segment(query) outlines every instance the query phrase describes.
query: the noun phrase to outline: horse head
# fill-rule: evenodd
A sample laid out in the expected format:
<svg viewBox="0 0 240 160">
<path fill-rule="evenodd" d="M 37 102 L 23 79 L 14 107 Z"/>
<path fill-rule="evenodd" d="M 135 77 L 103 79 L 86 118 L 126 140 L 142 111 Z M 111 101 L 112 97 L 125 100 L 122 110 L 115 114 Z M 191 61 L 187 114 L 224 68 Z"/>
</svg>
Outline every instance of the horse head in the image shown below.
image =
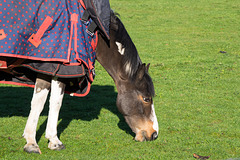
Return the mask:
<svg viewBox="0 0 240 160">
<path fill-rule="evenodd" d="M 136 48 L 120 19 L 113 13 L 111 13 L 110 34 L 110 40 L 109 44 L 102 36 L 99 36 L 98 45 L 96 49 L 96 56 L 98 61 L 107 71 L 113 79 L 116 85 L 118 92 L 117 101 L 116 103 L 119 111 L 121 112 L 129 126 L 136 135 L 134 140 L 140 141 L 151 140 L 155 140 L 158 136 L 158 124 L 154 108 L 153 99 L 155 93 L 154 90 L 154 86 L 151 78 L 148 72 L 150 64 L 147 65 L 142 63 L 139 56 Z"/>
<path fill-rule="evenodd" d="M 137 73 L 131 81 L 126 81 L 125 83 L 121 84 L 121 88 L 118 92 L 117 103 L 118 110 L 121 112 L 129 126 L 136 135 L 135 140 L 140 141 L 151 140 L 155 140 L 158 136 L 158 124 L 154 108 L 153 100 L 154 92 L 154 87 L 151 79 L 148 73 L 148 69 L 149 65 L 145 67 L 145 64 L 141 64 L 138 68 Z"/>
</svg>

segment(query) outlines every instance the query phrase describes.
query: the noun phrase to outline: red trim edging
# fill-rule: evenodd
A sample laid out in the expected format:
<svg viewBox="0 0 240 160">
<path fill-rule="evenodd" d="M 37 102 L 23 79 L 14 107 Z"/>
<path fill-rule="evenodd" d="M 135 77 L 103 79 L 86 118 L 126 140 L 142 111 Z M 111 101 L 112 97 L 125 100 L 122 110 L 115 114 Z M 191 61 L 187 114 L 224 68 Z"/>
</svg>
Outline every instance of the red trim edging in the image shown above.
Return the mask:
<svg viewBox="0 0 240 160">
<path fill-rule="evenodd" d="M 7 84 L 21 86 L 34 88 L 35 85 L 33 85 L 22 83 L 15 82 L 7 81 L 0 81 L 0 84 Z"/>
</svg>

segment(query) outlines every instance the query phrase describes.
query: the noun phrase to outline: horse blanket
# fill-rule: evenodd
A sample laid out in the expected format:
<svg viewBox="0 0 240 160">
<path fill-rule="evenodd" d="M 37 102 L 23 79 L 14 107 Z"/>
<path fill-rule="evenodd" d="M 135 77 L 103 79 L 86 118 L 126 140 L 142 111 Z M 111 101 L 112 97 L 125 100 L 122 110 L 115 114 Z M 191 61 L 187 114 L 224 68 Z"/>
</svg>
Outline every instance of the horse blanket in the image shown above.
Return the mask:
<svg viewBox="0 0 240 160">
<path fill-rule="evenodd" d="M 26 82 L 34 82 L 36 74 L 32 73 L 32 71 L 69 79 L 69 86 L 66 90 L 77 92 L 77 89 L 70 84 L 77 83 L 77 86 L 85 86 L 83 90 L 74 95 L 81 96 L 86 95 L 90 85 L 93 81 L 94 75 L 94 67 L 96 55 L 95 50 L 97 43 L 97 34 L 96 30 L 90 31 L 89 29 L 92 24 L 97 24 L 99 31 L 109 39 L 110 8 L 108 0 L 50 0 L 0 0 L 0 69 L 6 73 L 1 73 L 0 80 L 5 80 L 1 83 L 6 83 L 7 72 L 12 77 L 12 81 L 19 83 Z"/>
</svg>

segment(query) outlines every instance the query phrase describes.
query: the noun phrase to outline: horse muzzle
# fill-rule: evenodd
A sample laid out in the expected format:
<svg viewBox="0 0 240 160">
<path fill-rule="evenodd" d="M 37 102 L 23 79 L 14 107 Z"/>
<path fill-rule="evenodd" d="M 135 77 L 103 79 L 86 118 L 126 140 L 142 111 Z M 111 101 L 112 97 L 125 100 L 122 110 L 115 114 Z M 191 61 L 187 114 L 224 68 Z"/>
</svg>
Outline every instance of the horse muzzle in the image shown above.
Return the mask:
<svg viewBox="0 0 240 160">
<path fill-rule="evenodd" d="M 153 132 L 149 137 L 146 131 L 140 131 L 136 134 L 135 139 L 135 140 L 140 142 L 147 141 L 152 141 L 157 139 L 158 137 L 158 133 L 157 132 Z"/>
</svg>

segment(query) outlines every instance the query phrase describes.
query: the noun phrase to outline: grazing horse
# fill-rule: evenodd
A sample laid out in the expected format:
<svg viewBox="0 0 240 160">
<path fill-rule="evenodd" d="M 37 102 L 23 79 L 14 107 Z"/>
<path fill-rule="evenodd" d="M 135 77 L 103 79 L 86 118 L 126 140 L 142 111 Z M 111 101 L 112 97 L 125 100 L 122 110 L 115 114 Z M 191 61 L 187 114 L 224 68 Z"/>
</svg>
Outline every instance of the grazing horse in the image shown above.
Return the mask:
<svg viewBox="0 0 240 160">
<path fill-rule="evenodd" d="M 105 69 L 113 79 L 117 88 L 118 92 L 116 103 L 118 109 L 125 119 L 129 126 L 136 135 L 135 138 L 136 141 L 146 141 L 155 140 L 158 136 L 158 124 L 153 102 L 153 97 L 155 93 L 153 83 L 148 73 L 149 65 L 142 63 L 139 56 L 136 48 L 120 19 L 111 11 L 110 32 L 110 42 L 103 37 L 102 34 L 98 33 L 98 41 L 96 49 L 96 59 Z M 36 141 L 36 130 L 39 117 L 42 111 L 47 98 L 48 93 L 51 91 L 49 112 L 45 136 L 49 141 L 48 147 L 52 150 L 60 150 L 65 148 L 63 144 L 59 139 L 57 135 L 57 125 L 59 113 L 62 103 L 62 101 L 66 84 L 56 76 L 53 77 L 48 75 L 38 73 L 35 84 L 34 91 L 31 103 L 31 109 L 25 128 L 23 136 L 26 139 L 27 143 L 24 147 L 24 151 L 31 153 L 41 153 L 38 145 Z"/>
</svg>

